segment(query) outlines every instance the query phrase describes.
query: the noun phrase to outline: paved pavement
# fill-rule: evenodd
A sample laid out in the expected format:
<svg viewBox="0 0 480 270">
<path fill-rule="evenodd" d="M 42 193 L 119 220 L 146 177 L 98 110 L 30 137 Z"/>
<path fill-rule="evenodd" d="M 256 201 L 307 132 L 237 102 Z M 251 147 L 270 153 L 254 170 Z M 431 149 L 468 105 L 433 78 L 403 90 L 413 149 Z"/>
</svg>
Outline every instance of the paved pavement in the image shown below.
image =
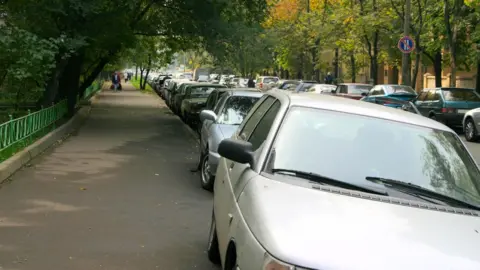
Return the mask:
<svg viewBox="0 0 480 270">
<path fill-rule="evenodd" d="M 480 166 L 480 143 L 477 142 L 475 143 L 468 142 L 465 140 L 463 135 L 460 135 L 462 139 L 465 143 L 467 147 L 470 152 L 474 157 L 478 165 L 479 164 Z"/>
<path fill-rule="evenodd" d="M 171 114 L 158 97 L 139 93 L 126 84 L 123 92 L 115 93 L 108 91 L 100 94 L 92 110 L 90 118 L 78 133 L 32 162 L 32 166 L 26 168 L 14 175 L 12 182 L 4 185 L 0 190 L 0 270 L 39 270 L 96 270 L 199 269 L 216 269 L 207 259 L 205 251 L 212 206 L 212 195 L 200 188 L 198 175 L 193 174 L 188 170 L 196 166 L 197 151 L 195 142 L 179 119 Z"/>
</svg>

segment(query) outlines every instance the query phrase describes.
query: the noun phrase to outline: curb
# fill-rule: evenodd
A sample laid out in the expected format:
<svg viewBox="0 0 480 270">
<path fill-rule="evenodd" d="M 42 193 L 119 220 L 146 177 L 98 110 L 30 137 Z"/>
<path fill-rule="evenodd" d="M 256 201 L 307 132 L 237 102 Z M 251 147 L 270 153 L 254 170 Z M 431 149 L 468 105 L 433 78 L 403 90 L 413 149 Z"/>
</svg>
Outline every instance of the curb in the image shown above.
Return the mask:
<svg viewBox="0 0 480 270">
<path fill-rule="evenodd" d="M 54 130 L 19 152 L 1 163 L 0 164 L 0 183 L 2 183 L 9 179 L 13 174 L 26 165 L 34 158 L 66 137 L 81 126 L 90 114 L 91 107 L 83 107 L 68 121 L 60 127 Z"/>
</svg>

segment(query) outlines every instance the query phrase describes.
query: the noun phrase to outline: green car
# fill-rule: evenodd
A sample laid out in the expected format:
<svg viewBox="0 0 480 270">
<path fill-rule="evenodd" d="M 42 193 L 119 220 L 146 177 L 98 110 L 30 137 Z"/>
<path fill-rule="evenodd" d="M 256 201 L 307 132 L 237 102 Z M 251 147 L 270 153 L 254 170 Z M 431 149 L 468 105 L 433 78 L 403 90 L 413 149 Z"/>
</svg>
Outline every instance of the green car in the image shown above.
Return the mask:
<svg viewBox="0 0 480 270">
<path fill-rule="evenodd" d="M 182 101 L 180 114 L 186 123 L 191 124 L 198 122 L 201 110 L 205 107 L 207 99 L 210 93 L 216 89 L 221 88 L 226 88 L 226 86 L 217 84 L 195 84 L 188 86 L 185 91 L 185 95 Z"/>
</svg>

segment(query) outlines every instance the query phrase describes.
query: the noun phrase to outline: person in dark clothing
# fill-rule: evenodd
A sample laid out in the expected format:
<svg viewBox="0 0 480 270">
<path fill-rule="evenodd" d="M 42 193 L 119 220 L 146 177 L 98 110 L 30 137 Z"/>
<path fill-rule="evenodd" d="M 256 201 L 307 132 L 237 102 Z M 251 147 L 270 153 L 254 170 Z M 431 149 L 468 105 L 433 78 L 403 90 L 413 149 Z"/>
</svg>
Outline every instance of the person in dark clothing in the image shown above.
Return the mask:
<svg viewBox="0 0 480 270">
<path fill-rule="evenodd" d="M 325 84 L 333 84 L 333 77 L 330 72 L 328 72 L 326 77 L 325 78 Z"/>
<path fill-rule="evenodd" d="M 247 83 L 247 87 L 250 88 L 254 88 L 255 87 L 255 83 L 252 78 L 249 78 L 248 82 Z"/>
<path fill-rule="evenodd" d="M 113 89 L 114 91 L 118 91 L 120 87 L 120 74 L 119 76 L 118 72 L 114 72 L 112 75 L 112 81 Z"/>
</svg>

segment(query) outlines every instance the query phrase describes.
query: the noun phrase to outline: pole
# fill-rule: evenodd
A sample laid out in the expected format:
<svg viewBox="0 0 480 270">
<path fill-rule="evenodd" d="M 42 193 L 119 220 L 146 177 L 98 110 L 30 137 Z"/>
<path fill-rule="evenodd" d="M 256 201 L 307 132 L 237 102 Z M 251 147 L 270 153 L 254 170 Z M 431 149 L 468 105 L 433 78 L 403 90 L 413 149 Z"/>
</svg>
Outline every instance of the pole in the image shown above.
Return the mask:
<svg viewBox="0 0 480 270">
<path fill-rule="evenodd" d="M 410 86 L 411 84 L 411 67 L 410 54 L 408 53 L 403 53 L 402 58 L 402 85 L 405 85 Z M 408 36 L 410 35 L 411 13 L 411 0 L 406 0 L 405 6 L 404 23 L 404 36 Z"/>
</svg>

